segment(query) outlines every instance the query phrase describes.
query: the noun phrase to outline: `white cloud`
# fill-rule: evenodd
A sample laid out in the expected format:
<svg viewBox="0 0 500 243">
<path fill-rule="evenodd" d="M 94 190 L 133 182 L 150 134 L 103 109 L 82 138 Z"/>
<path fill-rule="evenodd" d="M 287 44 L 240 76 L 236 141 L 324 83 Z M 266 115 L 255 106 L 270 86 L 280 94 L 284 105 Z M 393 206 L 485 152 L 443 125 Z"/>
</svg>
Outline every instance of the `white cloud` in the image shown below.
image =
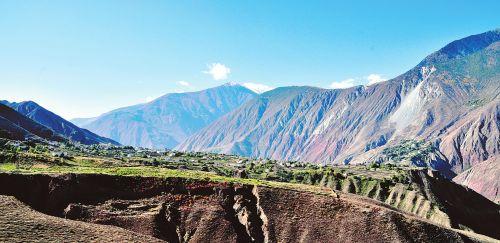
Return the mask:
<svg viewBox="0 0 500 243">
<path fill-rule="evenodd" d="M 355 86 L 355 80 L 354 78 L 350 78 L 339 82 L 332 82 L 330 85 L 331 88 L 336 89 L 344 89 Z"/>
<path fill-rule="evenodd" d="M 243 83 L 243 86 L 259 94 L 266 92 L 273 89 L 275 88 L 264 84 L 255 83 L 247 82 L 248 83 Z"/>
<path fill-rule="evenodd" d="M 189 87 L 192 85 L 188 82 L 184 81 L 178 81 L 177 83 L 182 86 Z"/>
<path fill-rule="evenodd" d="M 213 77 L 214 80 L 222 80 L 227 79 L 228 76 L 231 72 L 230 68 L 220 63 L 212 63 L 208 65 L 207 66 L 208 70 L 204 71 L 202 73 L 209 74 Z"/>
<path fill-rule="evenodd" d="M 333 82 L 330 86 L 331 88 L 336 89 L 344 89 L 358 85 L 361 85 L 366 84 L 367 87 L 376 83 L 382 82 L 388 80 L 379 74 L 370 74 L 368 75 L 363 77 L 359 77 L 351 78 L 338 82 Z"/>
<path fill-rule="evenodd" d="M 366 77 L 366 78 L 368 81 L 367 85 L 369 86 L 370 85 L 381 82 L 388 80 L 384 78 L 381 75 L 377 74 L 371 74 Z"/>
</svg>

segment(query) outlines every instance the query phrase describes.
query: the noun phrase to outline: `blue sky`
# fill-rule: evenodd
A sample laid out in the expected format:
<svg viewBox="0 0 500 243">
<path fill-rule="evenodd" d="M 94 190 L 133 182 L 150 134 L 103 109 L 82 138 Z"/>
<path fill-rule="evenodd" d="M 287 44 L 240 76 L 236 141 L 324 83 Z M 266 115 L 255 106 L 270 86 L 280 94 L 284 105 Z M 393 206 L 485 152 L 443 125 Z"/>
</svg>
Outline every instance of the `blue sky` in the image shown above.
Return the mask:
<svg viewBox="0 0 500 243">
<path fill-rule="evenodd" d="M 228 81 L 259 84 L 273 87 L 295 85 L 311 85 L 325 88 L 334 87 L 340 88 L 395 77 L 417 64 L 422 58 L 453 40 L 500 27 L 500 1 L 416 1 L 412 3 L 405 1 L 162 1 L 42 1 L 0 0 L 0 98 L 13 101 L 33 100 L 66 118 L 95 116 L 115 108 L 140 103 L 169 92 L 192 91 L 220 85 Z"/>
</svg>

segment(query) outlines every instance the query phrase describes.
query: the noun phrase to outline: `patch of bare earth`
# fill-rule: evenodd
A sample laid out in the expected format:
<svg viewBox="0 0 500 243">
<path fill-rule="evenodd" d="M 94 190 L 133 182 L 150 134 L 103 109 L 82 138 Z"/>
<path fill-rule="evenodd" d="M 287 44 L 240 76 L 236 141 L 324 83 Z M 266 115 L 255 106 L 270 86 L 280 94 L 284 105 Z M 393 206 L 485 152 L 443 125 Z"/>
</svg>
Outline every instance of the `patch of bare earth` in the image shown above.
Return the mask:
<svg viewBox="0 0 500 243">
<path fill-rule="evenodd" d="M 13 197 L 0 195 L 0 241 L 5 242 L 107 242 L 124 242 L 128 241 L 143 242 L 160 242 L 160 240 L 150 236 L 136 233 L 114 226 L 94 224 L 84 222 L 69 220 L 44 214 L 33 210 Z"/>
</svg>

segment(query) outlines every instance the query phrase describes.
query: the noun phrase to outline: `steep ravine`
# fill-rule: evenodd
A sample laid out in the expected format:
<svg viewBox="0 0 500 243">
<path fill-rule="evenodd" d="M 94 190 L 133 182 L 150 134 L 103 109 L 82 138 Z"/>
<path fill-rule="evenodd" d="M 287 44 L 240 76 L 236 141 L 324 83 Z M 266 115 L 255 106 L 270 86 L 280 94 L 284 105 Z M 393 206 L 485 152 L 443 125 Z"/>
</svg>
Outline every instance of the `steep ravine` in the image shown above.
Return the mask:
<svg viewBox="0 0 500 243">
<path fill-rule="evenodd" d="M 352 242 L 411 242 L 418 241 L 461 242 L 476 241 L 476 237 L 422 221 L 413 216 L 401 213 L 376 201 L 344 193 L 339 197 L 295 190 L 203 181 L 171 178 L 126 177 L 90 174 L 44 175 L 0 174 L 0 194 L 11 195 L 40 212 L 55 216 L 104 225 L 112 225 L 169 242 L 200 242 L 209 239 L 214 242 L 329 242 L 333 241 Z M 494 221 L 490 221 L 493 226 L 498 225 Z"/>
</svg>

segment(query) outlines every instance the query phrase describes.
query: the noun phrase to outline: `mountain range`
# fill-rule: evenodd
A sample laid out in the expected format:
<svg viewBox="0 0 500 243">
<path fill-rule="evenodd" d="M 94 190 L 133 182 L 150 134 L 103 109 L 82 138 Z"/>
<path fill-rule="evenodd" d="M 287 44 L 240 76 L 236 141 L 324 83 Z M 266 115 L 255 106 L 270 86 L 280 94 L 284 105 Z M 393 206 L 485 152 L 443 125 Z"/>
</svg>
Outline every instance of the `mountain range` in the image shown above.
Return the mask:
<svg viewBox="0 0 500 243">
<path fill-rule="evenodd" d="M 44 139 L 54 141 L 64 141 L 65 139 L 50 129 L 17 112 L 11 108 L 1 103 L 0 104 L 0 137 L 14 140 L 37 139 Z"/>
<path fill-rule="evenodd" d="M 151 148 L 173 148 L 192 134 L 205 127 L 215 120 L 238 107 L 242 104 L 258 96 L 257 94 L 249 89 L 240 85 L 232 83 L 228 83 L 221 86 L 196 92 L 180 93 L 174 93 L 165 95 L 150 102 L 114 110 L 104 114 L 96 118 L 75 120 L 82 126 L 104 137 L 108 137 L 121 143 L 121 144 L 128 145 Z"/>
<path fill-rule="evenodd" d="M 476 171 L 485 172 L 493 164 L 498 167 L 499 142 L 500 70 L 500 30 L 494 30 L 454 41 L 428 56 L 409 71 L 390 80 L 366 86 L 359 86 L 343 89 L 326 89 L 304 86 L 282 87 L 260 94 L 254 92 L 240 85 L 229 83 L 222 86 L 196 92 L 168 94 L 148 103 L 117 109 L 94 118 L 71 120 L 81 126 L 104 137 L 108 137 L 123 144 L 151 148 L 173 148 L 184 151 L 204 151 L 281 160 L 295 160 L 326 164 L 397 163 L 431 167 L 442 172 L 448 178 L 455 178 L 464 184 L 474 185 L 480 193 L 486 193 L 492 201 L 498 198 L 498 186 L 492 191 L 483 186 L 491 181 L 481 179 Z M 499 178 L 498 172 L 494 171 L 487 178 Z"/>
<path fill-rule="evenodd" d="M 106 143 L 118 145 L 120 144 L 108 138 L 99 136 L 85 129 L 82 129 L 52 112 L 32 101 L 19 102 L 19 103 L 2 100 L 0 103 L 3 113 L 2 117 L 17 125 L 16 129 L 4 120 L 5 124 L 9 126 L 4 129 L 5 132 L 10 131 L 11 136 L 4 136 L 6 137 L 24 140 L 24 139 L 33 135 L 49 140 L 59 140 L 63 137 L 71 141 L 77 142 L 88 145 L 93 144 Z"/>
<path fill-rule="evenodd" d="M 500 30 L 495 30 L 457 40 L 430 55 L 409 71 L 393 79 L 373 85 L 331 90 L 312 87 L 282 87 L 262 94 L 192 135 L 175 148 L 187 151 L 208 151 L 254 157 L 265 157 L 280 160 L 296 160 L 327 164 L 351 164 L 377 162 L 405 162 L 418 165 L 427 165 L 443 172 L 449 179 L 492 157 L 498 156 L 500 148 L 499 139 L 500 69 Z"/>
</svg>

